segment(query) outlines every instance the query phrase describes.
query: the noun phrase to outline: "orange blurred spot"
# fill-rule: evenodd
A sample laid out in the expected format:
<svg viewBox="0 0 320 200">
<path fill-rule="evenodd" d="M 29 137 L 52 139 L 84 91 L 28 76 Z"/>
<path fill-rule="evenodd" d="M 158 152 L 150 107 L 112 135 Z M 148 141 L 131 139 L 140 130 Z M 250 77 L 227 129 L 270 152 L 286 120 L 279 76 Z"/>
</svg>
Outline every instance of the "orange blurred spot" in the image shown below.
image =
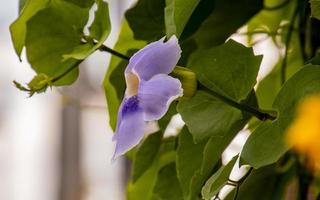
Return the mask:
<svg viewBox="0 0 320 200">
<path fill-rule="evenodd" d="M 296 117 L 292 123 L 287 130 L 286 136 L 286 140 L 289 145 L 293 147 L 295 151 L 306 156 L 310 166 L 309 167 L 316 169 L 318 172 L 320 169 L 320 95 L 313 95 L 315 96 L 310 96 L 306 98 L 299 104 Z"/>
</svg>

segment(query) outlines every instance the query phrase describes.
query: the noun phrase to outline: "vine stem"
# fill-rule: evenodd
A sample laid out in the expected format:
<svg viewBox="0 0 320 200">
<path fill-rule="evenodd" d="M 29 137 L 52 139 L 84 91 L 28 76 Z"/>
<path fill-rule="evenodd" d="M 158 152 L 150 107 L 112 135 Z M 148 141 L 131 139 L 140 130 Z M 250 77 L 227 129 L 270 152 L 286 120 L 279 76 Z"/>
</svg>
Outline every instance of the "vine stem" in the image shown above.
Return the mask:
<svg viewBox="0 0 320 200">
<path fill-rule="evenodd" d="M 122 59 L 129 61 L 130 57 L 127 56 L 112 49 L 102 44 L 98 49 L 101 51 L 107 52 Z M 97 44 L 95 41 L 94 44 Z"/>
<path fill-rule="evenodd" d="M 298 200 L 303 200 L 307 199 L 309 191 L 310 186 L 314 178 L 312 170 L 311 170 L 307 168 L 305 163 L 309 163 L 309 162 L 308 158 L 305 158 L 305 159 L 302 163 L 299 157 L 299 155 L 295 154 L 293 155 L 295 156 L 297 163 L 297 170 L 298 178 L 299 190 L 298 188 L 299 193 Z"/>
<path fill-rule="evenodd" d="M 284 56 L 281 68 L 281 84 L 284 84 L 285 80 L 286 82 L 286 77 L 287 61 L 288 51 L 290 47 L 290 43 L 295 24 L 295 20 L 298 14 L 299 8 L 298 10 L 298 6 L 297 6 L 292 16 L 290 21 L 290 25 L 288 31 L 285 43 L 285 49 Z"/>
<path fill-rule="evenodd" d="M 236 200 L 238 197 L 240 186 L 238 185 L 237 184 L 235 193 L 233 199 L 234 200 Z"/>
<path fill-rule="evenodd" d="M 52 78 L 51 82 L 53 83 L 59 80 L 63 77 L 65 76 L 79 66 L 84 60 L 79 60 L 64 72 L 56 77 Z"/>
<path fill-rule="evenodd" d="M 129 61 L 130 58 L 129 57 L 114 50 L 102 44 L 98 49 L 101 51 L 107 52 L 122 59 Z M 79 66 L 84 60 L 79 60 L 64 72 L 56 77 L 52 78 L 51 82 L 53 83 L 56 82 L 65 76 Z M 96 44 L 98 43 L 94 41 L 93 43 Z"/>
<path fill-rule="evenodd" d="M 231 106 L 236 108 L 240 110 L 248 113 L 254 116 L 260 120 L 262 121 L 271 120 L 275 120 L 276 118 L 276 117 L 269 114 L 270 113 L 263 112 L 255 108 L 245 104 L 239 103 L 233 100 L 219 94 L 213 91 L 206 89 L 204 89 L 208 92 L 219 99 Z"/>
</svg>

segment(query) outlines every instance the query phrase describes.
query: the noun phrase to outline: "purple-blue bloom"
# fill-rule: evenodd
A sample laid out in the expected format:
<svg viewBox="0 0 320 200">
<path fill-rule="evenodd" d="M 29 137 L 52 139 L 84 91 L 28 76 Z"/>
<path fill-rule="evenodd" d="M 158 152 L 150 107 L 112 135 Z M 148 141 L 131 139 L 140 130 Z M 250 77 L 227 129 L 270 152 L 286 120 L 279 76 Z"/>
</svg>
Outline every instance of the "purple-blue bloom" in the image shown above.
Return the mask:
<svg viewBox="0 0 320 200">
<path fill-rule="evenodd" d="M 130 60 L 125 72 L 126 85 L 127 85 L 125 96 L 120 106 L 118 113 L 118 118 L 116 130 L 113 140 L 116 142 L 115 152 L 113 158 L 115 158 L 122 155 L 135 146 L 140 142 L 144 135 L 147 122 L 151 121 L 158 120 L 166 113 L 171 102 L 177 98 L 183 95 L 183 90 L 180 81 L 177 79 L 167 75 L 172 72 L 180 57 L 181 50 L 176 37 L 172 36 L 166 43 L 163 38 L 158 41 L 151 43 L 133 55 Z"/>
</svg>

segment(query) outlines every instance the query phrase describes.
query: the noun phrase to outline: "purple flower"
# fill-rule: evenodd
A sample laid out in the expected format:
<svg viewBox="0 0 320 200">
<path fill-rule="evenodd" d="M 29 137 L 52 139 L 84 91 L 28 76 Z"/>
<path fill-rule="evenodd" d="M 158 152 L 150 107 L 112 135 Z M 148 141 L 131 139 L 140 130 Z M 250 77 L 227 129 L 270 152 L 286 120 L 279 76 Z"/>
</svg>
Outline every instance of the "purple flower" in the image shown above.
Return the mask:
<svg viewBox="0 0 320 200">
<path fill-rule="evenodd" d="M 120 106 L 118 113 L 118 118 L 116 130 L 113 140 L 117 142 L 113 159 L 125 153 L 138 144 L 144 135 L 147 122 L 151 121 L 158 120 L 166 113 L 171 102 L 178 97 L 182 96 L 183 92 L 180 81 L 167 75 L 172 72 L 180 57 L 181 50 L 176 37 L 172 36 L 166 43 L 163 38 L 158 41 L 151 43 L 133 55 L 130 60 L 125 72 L 126 85 L 127 85 L 125 96 Z"/>
</svg>

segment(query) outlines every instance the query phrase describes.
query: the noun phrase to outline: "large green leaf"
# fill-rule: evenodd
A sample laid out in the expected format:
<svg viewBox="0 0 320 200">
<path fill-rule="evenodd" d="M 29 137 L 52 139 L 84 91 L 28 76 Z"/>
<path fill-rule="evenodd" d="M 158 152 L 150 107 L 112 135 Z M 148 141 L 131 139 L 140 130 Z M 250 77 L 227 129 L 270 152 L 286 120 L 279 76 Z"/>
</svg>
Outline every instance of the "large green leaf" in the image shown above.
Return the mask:
<svg viewBox="0 0 320 200">
<path fill-rule="evenodd" d="M 226 104 L 212 96 L 209 93 L 199 90 L 194 97 L 189 100 L 182 100 L 178 106 L 178 110 L 182 116 L 192 134 L 192 137 L 186 128 L 182 129 L 179 138 L 176 161 L 178 176 L 185 198 L 192 200 L 200 194 L 201 188 L 219 162 L 221 155 L 225 149 L 230 143 L 235 136 L 245 125 L 248 121 L 250 117 L 247 113 L 242 113 L 238 110 Z M 244 103 L 256 106 L 256 100 L 253 92 Z"/>
<path fill-rule="evenodd" d="M 114 56 L 112 56 L 111 61 L 105 76 L 103 83 L 106 96 L 107 100 L 109 114 L 110 122 L 111 127 L 114 129 L 116 125 L 118 109 L 121 101 L 122 97 L 117 95 L 117 88 L 115 84 L 116 83 L 112 84 L 111 80 L 111 76 L 115 69 L 119 66 L 123 68 L 124 68 L 125 62 L 121 62 L 124 61 L 118 57 Z M 124 20 L 118 41 L 113 49 L 121 53 L 125 53 L 130 49 L 139 49 L 146 45 L 146 42 L 142 41 L 138 41 L 133 38 L 133 33 L 128 25 L 129 24 L 125 21 Z M 121 84 L 124 85 L 124 79 L 118 79 L 118 80 L 117 84 Z M 118 74 L 120 76 L 120 70 L 119 69 Z M 127 53 L 131 53 L 131 50 L 130 52 Z"/>
<path fill-rule="evenodd" d="M 84 36 L 83 30 L 88 20 L 89 8 L 81 8 L 76 5 L 62 1 L 51 1 L 48 7 L 40 11 L 29 20 L 27 24 L 26 46 L 27 52 L 27 57 L 34 70 L 38 73 L 43 73 L 52 78 L 59 77 L 58 81 L 53 82 L 54 85 L 65 85 L 70 84 L 76 80 L 78 72 L 77 66 L 80 61 L 84 59 L 96 50 L 106 39 L 110 31 L 110 26 L 108 10 L 108 5 L 101 0 L 97 1 L 98 9 L 95 14 L 95 18 L 90 28 L 90 36 L 85 37 L 97 40 L 96 44 L 89 40 L 87 44 L 82 44 L 81 38 Z"/>
<path fill-rule="evenodd" d="M 165 16 L 166 34 L 169 38 L 173 35 L 175 35 L 179 38 L 183 31 L 187 23 L 193 12 L 197 6 L 199 4 L 200 0 L 191 0 L 187 1 L 183 0 L 168 0 L 166 1 Z"/>
<path fill-rule="evenodd" d="M 252 17 L 263 8 L 263 0 L 216 0 L 214 9 L 210 16 L 203 22 L 199 29 L 194 36 L 198 43 L 200 47 L 204 48 L 208 48 L 224 43 L 227 38 L 238 29 L 242 26 Z"/>
<path fill-rule="evenodd" d="M 20 15 L 10 26 L 10 30 L 13 43 L 16 52 L 19 57 L 20 57 L 23 48 L 25 44 L 25 40 L 26 36 L 27 28 L 26 24 L 28 20 L 40 10 L 46 7 L 46 6 L 49 1 L 47 0 L 27 0 L 25 1 L 20 1 L 20 5 L 23 5 L 23 9 L 21 11 Z"/>
<path fill-rule="evenodd" d="M 278 118 L 274 121 L 267 121 L 262 124 L 251 134 L 244 147 L 241 154 L 241 157 L 244 162 L 250 164 L 255 168 L 259 168 L 276 162 L 289 148 L 284 141 L 284 134 L 288 126 L 294 118 L 295 110 L 298 102 L 307 95 L 320 92 L 320 67 L 315 65 L 306 65 L 303 69 L 298 72 L 284 84 L 273 104 L 273 108 L 278 111 Z"/>
<path fill-rule="evenodd" d="M 188 67 L 192 68 L 196 73 L 197 77 L 201 84 L 202 84 L 211 90 L 236 101 L 244 100 L 248 95 L 256 83 L 256 78 L 262 58 L 262 56 L 255 56 L 253 52 L 252 48 L 248 48 L 230 39 L 228 42 L 220 46 L 211 48 L 206 50 L 200 50 L 193 54 L 189 63 L 188 62 Z"/>
<path fill-rule="evenodd" d="M 203 116 L 194 116 L 193 121 L 187 123 L 190 130 L 194 129 L 198 132 L 197 128 L 205 126 L 211 119 L 220 118 L 220 122 L 219 120 L 212 124 L 212 127 L 207 127 L 206 131 L 214 136 L 208 140 L 195 143 L 191 135 L 185 127 L 179 135 L 179 140 L 177 152 L 177 166 L 178 176 L 185 198 L 191 200 L 198 196 L 201 190 L 202 185 L 203 185 L 212 171 L 218 163 L 224 150 L 230 143 L 234 137 L 244 126 L 248 120 L 248 116 L 242 116 L 241 113 L 237 114 L 238 118 L 230 119 L 227 117 L 225 118 L 218 113 L 217 115 L 212 115 L 218 109 L 225 104 L 219 102 L 216 107 L 214 106 L 208 110 L 205 107 L 203 110 L 211 114 L 211 118 L 209 121 L 201 120 L 196 121 L 196 119 L 201 119 Z M 203 98 L 204 106 L 211 103 L 206 97 Z M 199 107 L 194 107 L 192 114 L 199 112 Z M 199 100 L 203 97 L 201 93 L 205 93 L 200 91 L 196 96 L 200 95 Z M 224 123 L 224 121 L 231 122 L 221 126 L 218 124 Z M 194 106 L 186 104 L 185 104 L 185 108 Z M 239 112 L 235 110 L 235 114 Z M 213 101 L 214 105 L 217 102 Z"/>
<path fill-rule="evenodd" d="M 292 167 L 287 171 L 283 172 L 277 169 L 277 165 L 270 165 L 253 171 L 250 175 L 241 186 L 238 195 L 238 200 L 258 200 L 256 199 L 263 200 L 282 200 L 289 199 L 289 197 L 285 195 L 287 193 L 288 185 L 294 177 L 296 172 L 294 167 Z M 231 192 L 226 198 L 226 200 L 233 200 L 234 194 Z M 294 196 L 294 191 L 289 192 L 290 196 Z"/>
<path fill-rule="evenodd" d="M 82 44 L 80 38 L 83 33 L 83 28 L 87 22 L 89 9 L 84 9 L 72 4 L 61 1 L 51 1 L 48 7 L 40 11 L 29 20 L 27 24 L 26 47 L 28 60 L 32 66 L 33 69 L 38 73 L 43 73 L 51 77 L 56 77 L 64 73 L 72 66 L 76 65 L 78 61 L 75 59 L 62 60 L 62 56 Z M 78 72 L 77 68 L 69 73 L 69 74 L 59 81 L 53 84 L 62 85 L 70 84 L 77 79 Z"/>
<path fill-rule="evenodd" d="M 219 99 L 204 91 L 199 90 L 192 99 L 185 100 L 181 100 L 178 105 L 177 110 L 181 115 L 193 137 L 196 142 L 200 142 L 202 140 L 206 138 L 213 137 L 222 137 L 229 133 L 231 128 L 236 127 L 240 124 L 242 124 L 243 116 L 241 111 L 235 108 L 228 105 Z"/>
<path fill-rule="evenodd" d="M 191 190 L 194 188 L 190 188 L 191 184 L 191 180 L 197 170 L 199 170 L 201 167 L 203 159 L 203 152 L 207 141 L 205 141 L 195 144 L 190 133 L 188 131 L 186 127 L 184 127 L 179 135 L 179 139 L 177 151 L 177 156 L 176 161 L 178 177 L 180 182 L 181 188 L 183 192 L 185 200 L 189 199 L 193 199 L 197 194 L 192 194 Z"/>
<path fill-rule="evenodd" d="M 195 39 L 191 37 L 200 27 L 204 21 L 208 18 L 214 9 L 215 7 L 215 1 L 213 0 L 200 0 L 199 4 L 198 5 L 193 12 L 183 31 L 180 37 L 180 40 L 184 40 L 188 38 Z"/>
<path fill-rule="evenodd" d="M 191 54 L 197 50 L 197 45 L 194 39 L 193 38 L 189 38 L 191 39 L 184 40 L 180 42 L 179 43 L 182 50 L 181 54 L 181 58 L 179 60 L 178 65 L 181 66 L 187 66 L 187 64 Z"/>
<path fill-rule="evenodd" d="M 311 11 L 312 17 L 317 18 L 319 21 L 320 19 L 320 0 L 310 0 L 311 7 Z"/>
<path fill-rule="evenodd" d="M 156 198 L 158 200 L 183 200 L 183 197 L 181 189 L 177 177 L 175 163 L 170 163 L 162 168 L 159 172 L 155 186 L 153 192 L 154 197 L 152 198 Z"/>
<path fill-rule="evenodd" d="M 234 101 L 240 102 L 248 97 L 256 82 L 256 78 L 259 68 L 261 60 L 261 56 L 254 56 L 252 48 L 247 48 L 231 40 L 225 44 L 218 47 L 205 50 L 200 50 L 193 55 L 188 65 L 191 68 L 195 71 L 198 79 L 202 84 L 214 92 L 219 94 Z M 219 99 L 208 93 L 200 91 L 192 98 L 188 100 L 182 100 L 178 106 L 178 111 L 182 116 L 195 140 L 197 142 L 209 137 L 220 137 L 227 133 L 233 127 L 237 127 L 242 123 L 243 117 L 241 111 L 228 105 Z"/>
<path fill-rule="evenodd" d="M 131 180 L 127 188 L 127 196 L 128 200 L 141 200 L 141 197 L 146 200 L 151 200 L 153 193 L 154 187 L 156 183 L 159 170 L 170 163 L 174 163 L 176 154 L 175 152 L 175 148 L 176 138 L 167 138 L 162 141 L 160 149 L 158 153 L 155 157 L 153 162 L 149 164 L 151 165 L 150 166 L 137 181 L 133 183 Z"/>
<path fill-rule="evenodd" d="M 134 38 L 138 40 L 142 40 L 151 41 L 157 40 L 165 35 L 165 27 L 164 16 L 165 0 L 138 0 L 137 4 L 126 12 L 126 18 L 134 34 Z"/>
<path fill-rule="evenodd" d="M 217 194 L 222 188 L 228 182 L 230 174 L 237 160 L 238 156 L 235 156 L 227 165 L 223 166 L 214 174 L 209 178 L 205 185 L 202 189 L 202 196 L 205 200 L 209 200 L 213 197 L 217 195 Z"/>
<path fill-rule="evenodd" d="M 133 183 L 137 181 L 152 164 L 156 157 L 160 148 L 162 137 L 163 134 L 160 132 L 158 132 L 148 136 L 139 148 L 135 154 L 132 171 L 132 181 Z"/>
</svg>

